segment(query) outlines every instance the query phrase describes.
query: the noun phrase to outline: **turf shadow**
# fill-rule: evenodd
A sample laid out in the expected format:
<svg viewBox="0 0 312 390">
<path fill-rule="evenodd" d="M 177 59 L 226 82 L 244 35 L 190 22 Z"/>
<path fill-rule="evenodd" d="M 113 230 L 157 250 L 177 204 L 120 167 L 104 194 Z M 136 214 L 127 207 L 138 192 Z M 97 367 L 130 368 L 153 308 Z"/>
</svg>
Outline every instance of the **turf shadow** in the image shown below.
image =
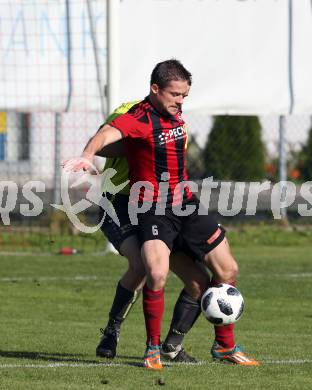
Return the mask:
<svg viewBox="0 0 312 390">
<path fill-rule="evenodd" d="M 143 362 L 132 362 L 124 361 L 122 362 L 121 363 L 121 364 L 133 367 L 138 367 L 142 368 L 143 366 Z"/>
<path fill-rule="evenodd" d="M 83 354 L 56 353 L 41 352 L 21 351 L 6 351 L 0 350 L 0 357 L 8 358 L 21 359 L 34 360 L 41 361 L 69 363 L 90 364 L 103 364 L 103 366 L 109 365 L 110 359 L 92 360 L 87 360 L 78 358 L 84 356 Z M 135 367 L 142 367 L 144 363 L 140 362 L 128 361 L 129 360 L 140 360 L 143 358 L 136 356 L 118 355 L 116 361 L 117 365 L 120 364 Z M 122 360 L 126 358 L 128 360 Z"/>
<path fill-rule="evenodd" d="M 62 362 L 89 363 L 98 363 L 98 360 L 80 360 L 79 357 L 85 356 L 82 354 L 75 354 L 51 352 L 52 353 L 44 352 L 22 351 L 6 351 L 0 350 L 0 357 L 20 359 L 36 360 L 56 362 Z"/>
<path fill-rule="evenodd" d="M 139 360 L 143 359 L 143 356 L 135 356 L 121 355 L 117 354 L 117 359 L 124 359 L 135 360 Z"/>
</svg>

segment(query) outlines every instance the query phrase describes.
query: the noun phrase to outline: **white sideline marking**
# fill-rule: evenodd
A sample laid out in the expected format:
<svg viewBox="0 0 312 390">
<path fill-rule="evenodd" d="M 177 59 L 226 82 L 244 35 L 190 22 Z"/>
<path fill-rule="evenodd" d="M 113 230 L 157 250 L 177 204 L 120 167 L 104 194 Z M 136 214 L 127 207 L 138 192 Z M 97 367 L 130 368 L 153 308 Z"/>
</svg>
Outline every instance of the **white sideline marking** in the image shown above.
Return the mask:
<svg viewBox="0 0 312 390">
<path fill-rule="evenodd" d="M 78 276 L 60 277 L 57 276 L 51 277 L 4 277 L 0 278 L 0 282 L 22 282 L 26 281 L 26 282 L 53 281 L 83 281 L 98 280 L 97 276 L 93 275 L 84 275 L 86 276 L 80 275 L 76 275 Z"/>
<path fill-rule="evenodd" d="M 247 272 L 242 275 L 244 279 L 253 278 L 259 278 L 261 277 L 277 279 L 298 278 L 311 278 L 312 276 L 312 272 L 292 273 L 271 274 L 263 273 L 249 273 Z M 177 278 L 179 277 L 175 274 L 173 272 L 170 276 L 175 277 L 173 278 Z"/>
<path fill-rule="evenodd" d="M 287 273 L 275 274 L 255 273 L 246 273 L 246 277 L 262 277 L 278 279 L 293 278 L 308 278 L 312 277 L 312 272 L 304 272 L 300 273 Z"/>
<path fill-rule="evenodd" d="M 50 252 L 41 252 L 43 253 L 35 252 L 12 252 L 0 251 L 0 255 L 7 256 L 39 256 L 37 255 L 44 256 L 51 256 L 54 255 Z"/>
<path fill-rule="evenodd" d="M 61 368 L 65 367 L 70 368 L 93 367 L 127 367 L 131 366 L 131 363 L 128 364 L 124 363 L 104 363 L 98 362 L 100 363 L 61 363 L 39 364 L 0 364 L 0 369 L 13 368 Z M 296 360 L 270 360 L 260 361 L 261 364 L 275 364 L 279 365 L 296 364 L 296 365 L 301 364 L 312 363 L 312 360 L 308 359 L 300 359 Z M 219 363 L 213 362 L 201 361 L 197 363 L 172 363 L 174 364 L 166 363 L 163 365 L 173 367 L 176 366 L 183 365 L 183 367 L 191 366 L 204 365 L 214 365 Z"/>
<path fill-rule="evenodd" d="M 4 251 L 0 251 L 0 255 L 7 256 L 52 256 L 59 255 L 58 253 L 46 252 L 20 252 Z M 97 251 L 99 252 L 94 252 L 88 253 L 88 256 L 102 256 L 107 255 L 107 252 L 105 251 Z M 74 256 L 81 255 L 80 251 L 79 253 Z"/>
<path fill-rule="evenodd" d="M 13 277 L 15 276 L 8 277 L 4 277 L 0 278 L 0 282 L 19 282 L 54 281 L 83 281 L 100 280 L 104 278 L 93 275 L 78 275 L 76 276 L 71 276 L 65 277 L 59 276 L 43 277 L 39 276 L 29 277 Z M 296 278 L 308 278 L 312 277 L 312 272 L 307 272 L 305 273 L 286 273 L 270 275 L 263 273 L 256 273 L 246 274 L 247 278 L 254 277 L 258 278 L 266 276 L 266 278 L 271 277 L 275 279 Z M 176 278 L 178 277 L 175 274 L 170 275 Z"/>
<path fill-rule="evenodd" d="M 268 360 L 263 362 L 265 364 L 299 364 L 312 363 L 312 360 L 308 359 L 300 359 L 296 360 L 280 360 L 272 361 Z"/>
<path fill-rule="evenodd" d="M 6 364 L 0 365 L 0 369 L 9 368 L 52 368 L 71 367 L 75 368 L 88 367 L 99 367 L 103 366 L 107 367 L 111 366 L 115 367 L 116 366 L 127 366 L 126 364 L 118 363 L 85 363 L 87 364 L 81 363 L 51 363 L 49 364 Z"/>
<path fill-rule="evenodd" d="M 308 273 L 308 272 L 306 273 L 294 273 L 289 275 L 289 276 L 294 278 L 307 277 L 312 277 L 312 272 Z"/>
</svg>

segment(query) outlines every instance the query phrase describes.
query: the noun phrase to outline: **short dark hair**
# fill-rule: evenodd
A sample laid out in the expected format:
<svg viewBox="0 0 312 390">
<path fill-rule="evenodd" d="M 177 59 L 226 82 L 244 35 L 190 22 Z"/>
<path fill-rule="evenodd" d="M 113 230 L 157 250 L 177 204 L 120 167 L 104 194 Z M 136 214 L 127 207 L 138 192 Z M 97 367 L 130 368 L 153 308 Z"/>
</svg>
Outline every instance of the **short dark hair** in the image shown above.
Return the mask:
<svg viewBox="0 0 312 390">
<path fill-rule="evenodd" d="M 190 87 L 192 83 L 192 76 L 190 72 L 183 66 L 181 62 L 175 59 L 171 59 L 158 63 L 153 70 L 151 76 L 150 85 L 157 84 L 161 88 L 165 88 L 169 82 L 174 80 L 177 81 L 186 81 Z"/>
</svg>

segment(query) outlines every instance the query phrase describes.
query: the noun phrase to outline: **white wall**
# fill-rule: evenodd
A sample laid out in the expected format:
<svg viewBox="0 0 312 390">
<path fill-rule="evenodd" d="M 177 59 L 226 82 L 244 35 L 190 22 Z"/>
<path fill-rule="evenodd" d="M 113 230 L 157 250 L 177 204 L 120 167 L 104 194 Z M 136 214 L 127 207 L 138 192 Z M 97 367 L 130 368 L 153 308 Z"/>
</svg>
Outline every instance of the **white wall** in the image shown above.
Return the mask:
<svg viewBox="0 0 312 390">
<path fill-rule="evenodd" d="M 310 114 L 312 110 L 312 16 L 310 0 L 245 0 L 122 0 L 120 14 L 121 36 L 121 87 L 120 102 L 144 96 L 147 92 L 151 68 L 159 61 L 173 57 L 181 59 L 194 75 L 193 94 L 189 101 L 189 109 L 207 114 L 257 114 L 261 115 L 286 114 L 293 108 L 293 114 Z M 0 64 L 3 76 L 0 80 L 0 108 L 33 111 L 51 110 L 60 112 L 65 109 L 69 87 L 67 69 L 69 54 L 66 44 L 65 1 L 50 2 L 38 0 L 30 1 L 11 0 L 0 4 Z M 71 105 L 72 111 L 99 110 L 99 90 L 90 30 L 90 24 L 85 1 L 71 1 L 72 72 L 73 90 Z M 102 0 L 93 0 L 92 5 L 94 15 L 93 24 L 97 36 L 101 83 L 100 88 L 104 89 L 106 72 L 106 2 Z M 294 100 L 292 107 L 290 91 L 291 83 Z M 290 32 L 292 32 L 292 51 L 290 51 Z M 290 10 L 292 17 L 290 25 Z"/>
</svg>

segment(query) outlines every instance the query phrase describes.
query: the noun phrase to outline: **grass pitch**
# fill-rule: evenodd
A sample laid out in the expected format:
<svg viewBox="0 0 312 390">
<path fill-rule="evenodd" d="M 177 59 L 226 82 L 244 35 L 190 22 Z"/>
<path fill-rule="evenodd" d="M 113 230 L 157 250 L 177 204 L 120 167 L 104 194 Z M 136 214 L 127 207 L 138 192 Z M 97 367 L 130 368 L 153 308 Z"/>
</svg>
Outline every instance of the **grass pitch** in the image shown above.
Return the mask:
<svg viewBox="0 0 312 390">
<path fill-rule="evenodd" d="M 1 255 L 0 284 L 0 389 L 7 389 L 148 389 L 159 386 L 164 386 L 169 389 L 312 389 L 312 383 L 312 253 L 310 244 L 299 246 L 288 246 L 234 245 L 233 251 L 240 265 L 239 287 L 245 298 L 245 313 L 236 328 L 237 341 L 252 355 L 258 358 L 263 364 L 259 367 L 239 367 L 211 362 L 209 351 L 213 341 L 213 328 L 204 318 L 200 318 L 185 339 L 185 349 L 202 362 L 198 365 L 169 365 L 160 373 L 147 371 L 141 367 L 144 349 L 145 333 L 141 302 L 136 304 L 123 326 L 117 357 L 111 363 L 95 358 L 95 348 L 99 339 L 99 328 L 105 326 L 116 283 L 126 266 L 125 259 L 116 255 L 107 256 L 77 255 L 71 256 L 49 255 Z M 166 290 L 166 310 L 163 326 L 163 336 L 167 331 L 173 306 L 181 288 L 179 280 L 171 273 Z"/>
</svg>

